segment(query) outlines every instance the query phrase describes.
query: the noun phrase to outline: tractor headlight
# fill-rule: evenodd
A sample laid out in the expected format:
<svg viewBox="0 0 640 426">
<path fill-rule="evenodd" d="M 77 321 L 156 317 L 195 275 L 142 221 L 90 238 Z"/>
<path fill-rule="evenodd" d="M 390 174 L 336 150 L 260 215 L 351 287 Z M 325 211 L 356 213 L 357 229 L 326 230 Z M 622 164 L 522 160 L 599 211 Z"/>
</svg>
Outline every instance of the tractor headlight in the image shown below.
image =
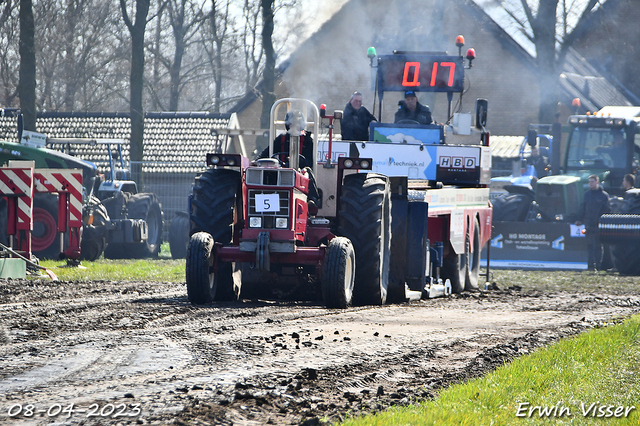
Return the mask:
<svg viewBox="0 0 640 426">
<path fill-rule="evenodd" d="M 220 157 L 216 155 L 215 155 L 210 158 L 210 163 L 213 165 L 217 165 L 220 161 Z"/>
<path fill-rule="evenodd" d="M 353 161 L 350 159 L 345 159 L 343 164 L 345 168 L 351 168 L 353 165 Z"/>
<path fill-rule="evenodd" d="M 362 160 L 360 163 L 360 164 L 363 169 L 367 169 L 369 168 L 370 164 L 368 160 Z"/>
<path fill-rule="evenodd" d="M 233 158 L 228 158 L 227 161 L 227 165 L 231 166 L 235 166 L 235 159 Z"/>
<path fill-rule="evenodd" d="M 249 220 L 249 227 L 252 228 L 260 228 L 262 225 L 262 218 L 260 217 L 250 217 Z"/>
<path fill-rule="evenodd" d="M 275 225 L 277 229 L 286 229 L 287 227 L 287 222 L 288 222 L 287 218 L 276 218 L 276 220 Z"/>
</svg>

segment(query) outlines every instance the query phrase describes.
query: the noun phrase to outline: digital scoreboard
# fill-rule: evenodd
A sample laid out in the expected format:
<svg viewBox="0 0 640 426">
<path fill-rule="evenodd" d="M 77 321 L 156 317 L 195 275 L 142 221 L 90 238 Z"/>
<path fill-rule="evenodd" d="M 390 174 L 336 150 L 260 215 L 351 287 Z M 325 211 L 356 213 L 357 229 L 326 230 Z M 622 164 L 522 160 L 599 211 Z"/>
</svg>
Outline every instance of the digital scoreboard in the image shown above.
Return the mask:
<svg viewBox="0 0 640 426">
<path fill-rule="evenodd" d="M 419 92 L 459 92 L 463 91 L 464 67 L 463 58 L 459 56 L 412 54 L 396 54 L 392 55 L 383 55 L 378 57 L 378 92 L 415 90 Z"/>
</svg>

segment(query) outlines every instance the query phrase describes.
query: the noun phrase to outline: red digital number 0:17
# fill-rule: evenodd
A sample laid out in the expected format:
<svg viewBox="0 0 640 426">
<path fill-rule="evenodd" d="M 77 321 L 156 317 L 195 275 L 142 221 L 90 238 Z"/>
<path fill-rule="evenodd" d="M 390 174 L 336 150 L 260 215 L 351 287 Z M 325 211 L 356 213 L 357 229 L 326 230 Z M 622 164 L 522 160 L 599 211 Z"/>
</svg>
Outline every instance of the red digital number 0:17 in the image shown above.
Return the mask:
<svg viewBox="0 0 640 426">
<path fill-rule="evenodd" d="M 402 85 L 405 87 L 415 87 L 420 86 L 419 76 L 420 70 L 420 62 L 406 62 L 404 68 Z M 456 66 L 455 62 L 434 62 L 432 69 L 430 83 L 431 88 L 435 86 L 439 67 L 444 67 L 449 68 L 448 84 L 449 88 L 453 86 Z"/>
</svg>

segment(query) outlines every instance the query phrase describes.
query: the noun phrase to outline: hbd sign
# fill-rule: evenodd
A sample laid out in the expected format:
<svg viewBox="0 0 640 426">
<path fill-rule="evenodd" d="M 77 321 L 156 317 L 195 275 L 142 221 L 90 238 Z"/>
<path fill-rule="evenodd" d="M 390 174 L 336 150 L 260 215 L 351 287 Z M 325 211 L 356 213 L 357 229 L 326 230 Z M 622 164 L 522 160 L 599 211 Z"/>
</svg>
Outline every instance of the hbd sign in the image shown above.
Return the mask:
<svg viewBox="0 0 640 426">
<path fill-rule="evenodd" d="M 475 157 L 460 157 L 441 156 L 439 159 L 439 167 L 444 168 L 469 169 L 474 169 L 477 165 Z"/>
</svg>

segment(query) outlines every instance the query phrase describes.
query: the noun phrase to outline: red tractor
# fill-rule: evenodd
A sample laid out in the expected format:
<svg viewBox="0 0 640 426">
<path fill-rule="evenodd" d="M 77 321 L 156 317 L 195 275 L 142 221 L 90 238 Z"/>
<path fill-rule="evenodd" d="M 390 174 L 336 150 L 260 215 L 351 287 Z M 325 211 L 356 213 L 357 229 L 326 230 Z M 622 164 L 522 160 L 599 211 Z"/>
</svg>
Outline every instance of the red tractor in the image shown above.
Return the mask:
<svg viewBox="0 0 640 426">
<path fill-rule="evenodd" d="M 343 308 L 354 302 L 361 304 L 382 304 L 386 302 L 389 272 L 391 207 L 389 182 L 385 176 L 354 172 L 371 169 L 371 159 L 342 157 L 337 164 L 318 166 L 314 148 L 310 167 L 300 168 L 299 135 L 306 125 L 313 124 L 317 136 L 319 111 L 312 101 L 285 99 L 277 102 L 272 109 L 272 132 L 284 122 L 275 120 L 281 106 L 294 104 L 315 120 L 292 126 L 289 130 L 291 146 L 287 165 L 281 161 L 282 153 L 270 141 L 271 158 L 258 159 L 254 162 L 235 154 L 207 154 L 207 164 L 211 167 L 196 178 L 190 205 L 192 226 L 186 262 L 186 280 L 189 300 L 194 304 L 237 299 L 241 292 L 246 298 L 261 294 L 264 290 L 278 288 L 285 292 L 302 287 L 320 290 L 325 304 L 329 307 Z M 317 202 L 309 203 L 310 188 L 315 184 L 317 168 L 323 168 L 334 182 L 335 187 L 318 190 L 324 195 Z M 322 208 L 322 199 L 334 199 L 339 206 L 333 217 L 317 217 L 318 208 Z"/>
</svg>

